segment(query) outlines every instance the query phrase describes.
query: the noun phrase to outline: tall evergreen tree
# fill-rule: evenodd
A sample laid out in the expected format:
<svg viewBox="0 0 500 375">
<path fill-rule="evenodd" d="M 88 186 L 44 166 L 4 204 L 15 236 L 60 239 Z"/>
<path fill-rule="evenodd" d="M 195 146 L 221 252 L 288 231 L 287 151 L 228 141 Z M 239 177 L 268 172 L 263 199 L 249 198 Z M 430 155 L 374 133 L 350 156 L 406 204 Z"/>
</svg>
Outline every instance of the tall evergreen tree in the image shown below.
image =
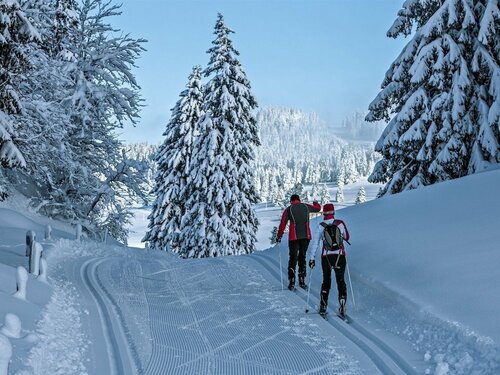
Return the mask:
<svg viewBox="0 0 500 375">
<path fill-rule="evenodd" d="M 109 18 L 120 14 L 120 6 L 101 0 L 83 0 L 78 10 L 78 22 L 75 29 L 71 29 L 75 34 L 66 39 L 68 53 L 75 59 L 68 66 L 69 83 L 65 91 L 67 95 L 62 102 L 70 119 L 67 135 L 67 150 L 71 157 L 71 163 L 67 163 L 56 184 L 50 201 L 45 204 L 45 211 L 51 216 L 82 223 L 89 232 L 99 231 L 106 227 L 115 238 L 123 238 L 126 234 L 123 228 L 128 215 L 122 193 L 142 195 L 139 181 L 142 167 L 124 155 L 123 146 L 116 133 L 127 122 L 134 124 L 138 121 L 141 102 L 138 85 L 132 71 L 136 61 L 143 49 L 142 45 L 146 40 L 133 38 L 126 34 L 120 34 L 109 24 Z"/>
<path fill-rule="evenodd" d="M 367 120 L 372 121 L 392 118 L 376 145 L 376 150 L 384 156 L 376 165 L 369 179 L 370 182 L 387 182 L 381 195 L 395 193 L 474 173 L 500 161 L 500 70 L 499 65 L 500 37 L 498 0 L 406 0 L 388 34 L 389 37 L 408 36 L 416 28 L 413 36 L 388 71 L 382 85 L 382 90 L 370 105 Z"/>
<path fill-rule="evenodd" d="M 53 38 L 51 45 L 52 53 L 58 55 L 63 59 L 67 61 L 74 61 L 76 57 L 71 50 L 70 46 L 75 44 L 76 33 L 74 31 L 79 26 L 78 11 L 78 4 L 77 0 L 56 0 L 56 8 L 54 20 L 52 28 Z"/>
<path fill-rule="evenodd" d="M 330 202 L 331 200 L 331 199 L 328 188 L 326 184 L 323 184 L 323 185 L 321 193 L 321 205 L 323 205 Z"/>
<path fill-rule="evenodd" d="M 201 78 L 202 70 L 200 66 L 195 66 L 191 74 L 185 90 L 180 94 L 180 98 L 172 110 L 172 115 L 164 133 L 165 139 L 157 152 L 155 159 L 157 166 L 157 173 L 153 192 L 155 199 L 149 218 L 149 230 L 142 241 L 148 241 L 150 247 L 162 250 L 170 249 L 174 252 L 179 253 L 179 241 L 177 237 L 180 229 L 181 220 L 186 210 L 185 204 L 192 189 L 187 186 L 187 182 L 190 171 L 193 143 L 198 135 L 197 124 L 201 114 L 201 108 L 203 97 Z"/>
<path fill-rule="evenodd" d="M 337 188 L 336 197 L 336 202 L 340 203 L 344 202 L 343 183 L 339 183 Z"/>
<path fill-rule="evenodd" d="M 25 159 L 18 147 L 17 134 L 17 129 L 21 124 L 22 120 L 20 116 L 23 112 L 19 90 L 31 67 L 28 55 L 27 45 L 38 42 L 40 38 L 39 33 L 31 23 L 29 18 L 21 7 L 17 0 L 0 0 L 0 168 L 24 167 L 26 163 Z M 4 199 L 7 193 L 4 180 L 3 171 L 0 171 L 0 199 Z"/>
<path fill-rule="evenodd" d="M 361 186 L 357 194 L 356 201 L 355 199 L 355 204 L 358 204 L 366 202 L 366 194 L 365 190 L 363 186 Z"/>
<path fill-rule="evenodd" d="M 250 90 L 250 83 L 237 58 L 239 52 L 234 48 L 229 36 L 233 32 L 224 23 L 223 16 L 219 13 L 214 32 L 217 38 L 212 42 L 213 47 L 209 49 L 210 61 L 204 72 L 205 76 L 211 77 L 205 88 L 203 107 L 204 114 L 200 120 L 200 135 L 195 142 L 190 181 L 194 190 L 187 203 L 188 211 L 181 222 L 181 257 L 203 257 L 249 253 L 255 250 L 255 238 L 258 222 L 251 205 L 259 200 L 254 185 L 254 172 L 251 164 L 254 158 L 254 147 L 260 144 L 254 112 L 257 104 Z"/>
</svg>

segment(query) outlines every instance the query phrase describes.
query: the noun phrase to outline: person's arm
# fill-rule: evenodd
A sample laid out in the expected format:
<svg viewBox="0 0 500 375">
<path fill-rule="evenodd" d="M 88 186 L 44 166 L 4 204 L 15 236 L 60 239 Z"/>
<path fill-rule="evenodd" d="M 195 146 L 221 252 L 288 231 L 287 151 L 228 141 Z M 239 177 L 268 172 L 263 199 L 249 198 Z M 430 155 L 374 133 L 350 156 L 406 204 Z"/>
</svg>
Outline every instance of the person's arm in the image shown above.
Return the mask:
<svg viewBox="0 0 500 375">
<path fill-rule="evenodd" d="M 314 260 L 319 246 L 322 245 L 323 233 L 324 227 L 318 224 L 318 228 L 313 238 L 310 248 L 311 249 L 310 254 L 310 260 Z"/>
<path fill-rule="evenodd" d="M 287 222 L 288 222 L 288 213 L 289 207 L 285 209 L 282 215 L 281 221 L 278 230 L 277 237 L 277 241 L 280 242 L 285 230 Z"/>
<path fill-rule="evenodd" d="M 309 266 L 311 269 L 315 267 L 315 257 L 319 247 L 323 245 L 323 234 L 324 228 L 320 223 L 318 226 L 318 231 L 317 229 L 316 234 L 313 238 L 312 245 L 310 248 Z"/>
<path fill-rule="evenodd" d="M 312 212 L 316 213 L 321 211 L 321 206 L 318 201 L 314 201 L 312 205 L 308 204 L 306 204 L 308 208 L 310 213 Z"/>
<path fill-rule="evenodd" d="M 349 241 L 350 237 L 350 235 L 346 225 L 344 221 L 340 220 L 339 219 L 339 224 L 342 225 L 344 230 L 341 230 L 344 240 Z"/>
</svg>

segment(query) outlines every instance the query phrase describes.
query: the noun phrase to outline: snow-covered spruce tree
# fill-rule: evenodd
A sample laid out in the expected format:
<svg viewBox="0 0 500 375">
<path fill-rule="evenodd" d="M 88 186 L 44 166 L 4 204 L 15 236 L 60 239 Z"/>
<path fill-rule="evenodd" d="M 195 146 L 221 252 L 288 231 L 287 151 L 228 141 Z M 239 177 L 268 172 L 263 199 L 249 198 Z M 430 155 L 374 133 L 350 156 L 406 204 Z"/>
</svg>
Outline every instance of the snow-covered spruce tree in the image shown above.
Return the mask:
<svg viewBox="0 0 500 375">
<path fill-rule="evenodd" d="M 274 226 L 271 232 L 271 234 L 269 238 L 271 244 L 275 244 L 277 243 L 277 239 L 278 227 L 276 226 Z"/>
<path fill-rule="evenodd" d="M 365 190 L 363 186 L 361 186 L 358 192 L 355 202 L 357 204 L 366 202 L 366 194 Z"/>
<path fill-rule="evenodd" d="M 71 122 L 65 108 L 61 104 L 67 96 L 66 86 L 69 82 L 67 74 L 69 62 L 63 60 L 55 53 L 54 32 L 54 14 L 56 13 L 55 2 L 48 0 L 27 0 L 23 2 L 26 14 L 39 32 L 39 41 L 36 47 L 32 46 L 27 52 L 27 57 L 34 68 L 24 80 L 19 93 L 19 99 L 23 107 L 22 122 L 25 126 L 19 127 L 17 132 L 21 141 L 18 148 L 25 157 L 26 164 L 25 168 L 14 170 L 7 173 L 11 185 L 31 199 L 31 204 L 43 214 L 43 202 L 51 200 L 50 193 L 59 191 L 56 184 L 71 159 L 67 139 L 67 134 Z"/>
<path fill-rule="evenodd" d="M 326 184 L 323 184 L 322 190 L 321 193 L 321 204 L 323 205 L 331 201 L 331 199 L 328 188 Z"/>
<path fill-rule="evenodd" d="M 310 195 L 313 200 L 317 200 L 318 199 L 318 195 L 319 189 L 318 182 L 314 182 L 312 186 Z"/>
<path fill-rule="evenodd" d="M 79 26 L 78 11 L 78 4 L 77 0 L 56 0 L 56 9 L 52 29 L 53 39 L 51 45 L 51 51 L 53 55 L 59 55 L 63 60 L 70 61 L 74 61 L 75 57 L 68 46 L 73 45 L 75 42 L 76 33 L 74 31 Z"/>
<path fill-rule="evenodd" d="M 500 40 L 499 24 L 500 14 L 497 0 L 406 0 L 396 20 L 388 32 L 389 37 L 407 36 L 411 34 L 415 25 L 414 35 L 387 72 L 382 85 L 382 90 L 370 105 L 367 120 L 371 121 L 391 119 L 376 145 L 376 150 L 384 156 L 376 165 L 368 181 L 386 183 L 381 195 L 392 194 L 481 171 L 491 164 L 500 162 L 500 70 L 499 66 Z"/>
<path fill-rule="evenodd" d="M 344 201 L 343 184 L 339 183 L 337 188 L 336 197 L 336 202 L 339 203 L 345 202 Z"/>
<path fill-rule="evenodd" d="M 182 217 L 186 210 L 186 203 L 189 197 L 184 194 L 191 190 L 186 188 L 188 177 L 190 173 L 190 167 L 193 143 L 198 135 L 197 124 L 201 114 L 201 108 L 203 97 L 201 78 L 202 70 L 200 66 L 195 66 L 190 76 L 185 90 L 181 91 L 180 98 L 172 110 L 172 115 L 164 133 L 165 138 L 158 150 L 155 159 L 157 166 L 157 171 L 153 193 L 155 198 L 149 218 L 149 230 L 143 240 L 149 242 L 149 247 L 164 250 L 169 249 L 175 253 L 179 252 L 178 236 Z"/>
<path fill-rule="evenodd" d="M 219 13 L 214 32 L 217 38 L 212 42 L 213 47 L 209 49 L 210 61 L 204 72 L 205 76 L 211 77 L 204 90 L 203 113 L 199 123 L 200 136 L 196 139 L 193 149 L 193 155 L 189 185 L 192 189 L 185 194 L 190 198 L 186 203 L 187 211 L 181 223 L 181 244 L 179 254 L 183 257 L 195 258 L 248 253 L 253 252 L 258 222 L 251 205 L 259 200 L 253 184 L 254 174 L 251 164 L 254 158 L 254 147 L 260 145 L 254 113 L 257 104 L 250 90 L 250 84 L 237 57 L 239 53 L 233 46 L 229 36 L 233 31 L 225 26 L 223 16 Z"/>
<path fill-rule="evenodd" d="M 25 159 L 18 147 L 16 138 L 17 128 L 23 125 L 20 116 L 24 111 L 19 97 L 19 89 L 26 77 L 28 71 L 32 68 L 28 56 L 28 45 L 38 43 L 40 38 L 39 33 L 33 26 L 17 0 L 0 0 L 0 7 L 0 168 L 24 167 L 26 163 Z M 7 194 L 3 173 L 0 169 L 0 200 L 5 198 Z"/>
<path fill-rule="evenodd" d="M 126 212 L 126 201 L 122 194 L 132 195 L 141 193 L 143 167 L 123 154 L 123 146 L 116 133 L 126 122 L 137 124 L 141 102 L 138 85 L 132 71 L 136 61 L 143 49 L 142 45 L 145 41 L 141 39 L 134 39 L 127 34 L 121 34 L 110 25 L 109 18 L 120 14 L 119 6 L 103 0 L 83 0 L 78 10 L 78 25 L 74 37 L 68 38 L 67 48 L 70 55 L 75 57 L 74 63 L 69 65 L 68 75 L 70 81 L 66 91 L 67 95 L 62 104 L 71 120 L 67 132 L 67 148 L 72 157 L 57 181 L 50 200 L 44 202 L 44 210 L 51 216 L 82 223 L 89 232 L 100 232 L 107 226 L 112 237 L 123 239 L 126 233 L 123 229 L 128 216 Z"/>
<path fill-rule="evenodd" d="M 287 193 L 287 199 L 289 200 L 291 195 L 296 194 L 300 197 L 303 198 L 304 194 L 304 187 L 302 183 L 300 182 L 298 182 L 294 184 L 294 185 Z"/>
</svg>

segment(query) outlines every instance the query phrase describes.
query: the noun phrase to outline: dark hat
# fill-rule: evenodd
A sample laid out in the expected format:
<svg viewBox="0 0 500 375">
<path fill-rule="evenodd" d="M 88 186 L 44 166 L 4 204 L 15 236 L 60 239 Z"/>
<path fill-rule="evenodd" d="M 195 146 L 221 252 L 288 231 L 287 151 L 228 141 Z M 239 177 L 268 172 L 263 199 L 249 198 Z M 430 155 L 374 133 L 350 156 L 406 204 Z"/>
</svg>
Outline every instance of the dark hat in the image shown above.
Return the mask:
<svg viewBox="0 0 500 375">
<path fill-rule="evenodd" d="M 290 201 L 291 202 L 296 200 L 300 201 L 300 199 L 298 195 L 297 194 L 293 194 L 292 196 L 291 194 Z"/>
</svg>

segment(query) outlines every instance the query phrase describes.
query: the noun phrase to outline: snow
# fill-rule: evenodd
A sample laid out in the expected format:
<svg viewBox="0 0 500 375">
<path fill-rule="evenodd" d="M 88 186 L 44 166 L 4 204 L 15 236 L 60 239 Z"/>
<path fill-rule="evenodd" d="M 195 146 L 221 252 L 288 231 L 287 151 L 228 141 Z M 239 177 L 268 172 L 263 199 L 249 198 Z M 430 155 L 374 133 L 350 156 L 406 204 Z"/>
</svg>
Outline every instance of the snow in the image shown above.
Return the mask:
<svg viewBox="0 0 500 375">
<path fill-rule="evenodd" d="M 394 196 L 390 199 L 382 198 L 342 212 L 342 217 L 348 224 L 353 241 L 349 252 L 353 267 L 361 269 L 365 277 L 372 277 L 415 302 L 424 309 L 448 320 L 460 322 L 466 326 L 473 327 L 480 335 L 492 337 L 495 342 L 500 342 L 500 325 L 492 326 L 490 316 L 495 312 L 500 315 L 499 289 L 490 287 L 483 289 L 492 280 L 500 280 L 500 269 L 498 265 L 498 245 L 500 238 L 498 231 L 498 214 L 500 207 L 497 190 L 500 179 L 500 172 L 481 173 L 474 178 L 467 177 L 457 181 L 443 183 Z"/>
<path fill-rule="evenodd" d="M 500 313 L 500 269 L 498 265 L 498 227 L 500 168 L 456 180 L 374 200 L 380 186 L 361 181 L 343 186 L 345 202 L 336 204 L 336 217 L 345 221 L 351 234 L 351 247 L 347 248 L 353 291 L 349 285 L 348 313 L 352 321 L 349 325 L 336 318 L 334 301 L 329 307 L 332 317 L 327 321 L 312 313 L 317 307 L 322 272 L 316 269 L 306 277 L 312 291 L 282 291 L 280 269 L 284 276 L 289 253 L 285 242 L 267 250 L 271 230 L 278 222 L 282 209 L 261 204 L 256 207 L 260 223 L 257 248 L 256 254 L 196 260 L 181 260 L 169 253 L 87 241 L 75 241 L 74 231 L 53 230 L 52 239 L 43 241 L 48 284 L 28 274 L 26 300 L 15 299 L 17 267 L 27 265 L 25 254 L 25 234 L 32 228 L 41 239 L 46 225 L 27 211 L 0 208 L 0 320 L 5 322 L 0 331 L 0 358 L 12 356 L 9 371 L 13 373 L 49 374 L 209 373 L 268 374 L 387 374 L 497 374 L 500 367 L 500 327 L 495 322 Z M 361 186 L 365 188 L 368 202 L 355 205 L 354 201 Z M 148 220 L 146 211 L 138 211 L 137 225 Z M 327 184 L 331 196 L 335 196 L 336 186 Z M 311 226 L 315 229 L 321 218 L 314 218 Z M 5 338 L 5 332 L 18 332 L 9 339 Z"/>
<path fill-rule="evenodd" d="M 0 333 L 6 336 L 7 337 L 16 338 L 20 338 L 21 328 L 21 322 L 19 318 L 14 314 L 9 313 L 5 315 L 5 320 L 4 325 L 0 328 Z"/>
<path fill-rule="evenodd" d="M 26 270 L 23 266 L 19 266 L 17 267 L 16 278 L 16 292 L 14 295 L 14 297 L 24 300 L 26 299 L 26 291 L 28 278 L 28 274 Z"/>
<path fill-rule="evenodd" d="M 12 355 L 12 347 L 8 338 L 0 334 L 0 375 L 8 375 L 8 373 L 9 361 Z"/>
</svg>

